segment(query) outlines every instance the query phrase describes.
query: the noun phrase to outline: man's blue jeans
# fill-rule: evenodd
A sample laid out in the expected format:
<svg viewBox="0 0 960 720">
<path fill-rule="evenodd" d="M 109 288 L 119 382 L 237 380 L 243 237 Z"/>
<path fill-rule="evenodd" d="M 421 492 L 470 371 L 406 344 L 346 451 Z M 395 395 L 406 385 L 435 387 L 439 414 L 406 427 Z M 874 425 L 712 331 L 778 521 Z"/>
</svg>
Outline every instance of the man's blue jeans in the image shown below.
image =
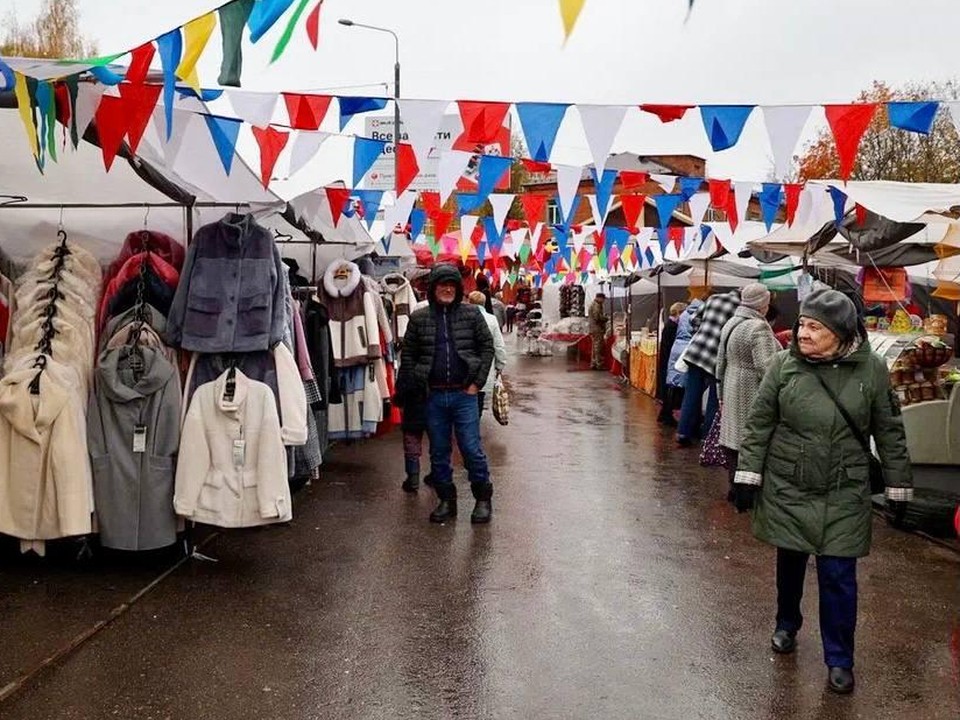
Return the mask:
<svg viewBox="0 0 960 720">
<path fill-rule="evenodd" d="M 427 425 L 430 444 L 431 470 L 434 485 L 439 486 L 452 483 L 452 438 L 454 434 L 472 485 L 490 483 L 487 459 L 483 451 L 480 438 L 480 423 L 477 396 L 468 394 L 465 390 L 430 390 L 427 407 Z"/>
<path fill-rule="evenodd" d="M 677 436 L 688 439 L 703 439 L 709 431 L 719 406 L 717 391 L 717 383 L 715 378 L 697 366 L 691 364 L 686 374 L 683 398 Z M 702 408 L 704 390 L 708 392 L 708 399 L 705 415 Z"/>
</svg>

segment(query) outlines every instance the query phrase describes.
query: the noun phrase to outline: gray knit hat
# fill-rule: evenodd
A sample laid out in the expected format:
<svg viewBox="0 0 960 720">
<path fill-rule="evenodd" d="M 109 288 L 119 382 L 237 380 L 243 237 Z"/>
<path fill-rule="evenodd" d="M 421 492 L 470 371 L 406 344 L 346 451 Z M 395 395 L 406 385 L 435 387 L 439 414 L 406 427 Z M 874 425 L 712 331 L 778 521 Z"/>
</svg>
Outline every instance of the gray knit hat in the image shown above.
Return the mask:
<svg viewBox="0 0 960 720">
<path fill-rule="evenodd" d="M 741 305 L 754 310 L 760 310 L 765 308 L 769 303 L 771 294 L 768 288 L 760 283 L 752 283 L 743 287 L 740 292 L 740 299 Z"/>
<path fill-rule="evenodd" d="M 801 317 L 805 317 L 818 321 L 839 337 L 842 343 L 850 342 L 858 333 L 859 323 L 856 306 L 847 296 L 840 292 L 832 289 L 817 290 L 810 295 L 802 302 L 799 313 Z"/>
</svg>

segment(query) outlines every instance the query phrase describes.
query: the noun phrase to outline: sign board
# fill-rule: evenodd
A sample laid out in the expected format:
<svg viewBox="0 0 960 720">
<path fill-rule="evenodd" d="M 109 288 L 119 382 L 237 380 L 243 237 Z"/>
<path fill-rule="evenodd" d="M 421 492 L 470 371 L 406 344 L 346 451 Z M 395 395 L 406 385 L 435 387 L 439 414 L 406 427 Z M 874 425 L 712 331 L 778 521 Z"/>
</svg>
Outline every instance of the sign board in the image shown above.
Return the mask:
<svg viewBox="0 0 960 720">
<path fill-rule="evenodd" d="M 494 143 L 479 146 L 466 140 L 460 115 L 445 115 L 436 136 L 435 144 L 426 159 L 418 158 L 420 172 L 409 188 L 415 190 L 439 190 L 439 163 L 441 153 L 453 149 L 491 155 L 509 156 L 511 152 L 511 133 L 508 116 L 506 125 L 502 127 Z M 365 187 L 372 190 L 393 190 L 395 186 L 395 170 L 393 150 L 394 118 L 385 116 L 365 118 L 365 137 L 390 142 L 366 176 Z M 469 192 L 477 188 L 478 158 L 470 163 L 457 188 Z M 497 190 L 509 190 L 509 174 L 496 186 Z M 409 142 L 401 120 L 400 128 L 401 142 Z"/>
</svg>

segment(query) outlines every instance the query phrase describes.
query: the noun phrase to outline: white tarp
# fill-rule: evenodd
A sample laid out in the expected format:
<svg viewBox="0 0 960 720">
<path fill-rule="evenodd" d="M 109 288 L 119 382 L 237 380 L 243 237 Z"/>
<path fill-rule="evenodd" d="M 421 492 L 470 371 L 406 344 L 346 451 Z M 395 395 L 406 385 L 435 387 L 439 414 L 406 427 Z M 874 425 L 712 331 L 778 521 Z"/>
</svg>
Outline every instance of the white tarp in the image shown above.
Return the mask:
<svg viewBox="0 0 960 720">
<path fill-rule="evenodd" d="M 826 188 L 832 186 L 837 188 L 846 194 L 850 201 L 857 203 L 877 214 L 898 222 L 913 222 L 927 212 L 944 212 L 955 206 L 960 206 L 960 184 L 910 183 L 887 181 L 853 181 L 845 183 L 837 180 L 815 180 L 807 184 Z"/>
</svg>

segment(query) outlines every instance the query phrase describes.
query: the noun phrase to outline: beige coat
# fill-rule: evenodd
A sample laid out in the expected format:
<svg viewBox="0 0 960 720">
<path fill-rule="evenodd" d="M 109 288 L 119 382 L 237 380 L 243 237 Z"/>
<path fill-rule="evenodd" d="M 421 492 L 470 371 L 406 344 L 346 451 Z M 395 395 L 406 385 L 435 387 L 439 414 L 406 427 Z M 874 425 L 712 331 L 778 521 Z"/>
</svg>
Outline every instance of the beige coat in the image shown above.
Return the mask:
<svg viewBox="0 0 960 720">
<path fill-rule="evenodd" d="M 247 527 L 287 521 L 293 517 L 287 474 L 287 462 L 274 395 L 268 385 L 250 380 L 239 371 L 235 371 L 236 385 L 233 401 L 224 398 L 228 372 L 223 373 L 216 381 L 203 385 L 194 393 L 183 428 L 176 474 L 174 504 L 177 514 L 198 522 L 223 527 Z"/>
<path fill-rule="evenodd" d="M 40 394 L 32 396 L 29 386 L 38 371 L 31 368 L 14 371 L 0 381 L 0 533 L 26 540 L 45 540 L 91 533 L 92 479 L 86 444 L 86 433 L 81 421 L 83 409 L 77 389 L 61 383 L 55 368 L 49 367 L 40 376 Z"/>
</svg>

